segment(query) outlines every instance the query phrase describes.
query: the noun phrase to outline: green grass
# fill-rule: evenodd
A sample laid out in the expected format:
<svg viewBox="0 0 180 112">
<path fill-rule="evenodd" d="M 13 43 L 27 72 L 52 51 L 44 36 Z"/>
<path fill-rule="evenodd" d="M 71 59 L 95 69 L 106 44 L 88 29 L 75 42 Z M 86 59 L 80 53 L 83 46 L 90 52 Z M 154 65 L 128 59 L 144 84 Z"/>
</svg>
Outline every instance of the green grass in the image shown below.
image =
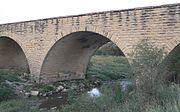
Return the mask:
<svg viewBox="0 0 180 112">
<path fill-rule="evenodd" d="M 0 102 L 4 100 L 7 100 L 13 98 L 15 96 L 14 93 L 13 88 L 8 85 L 4 83 L 1 83 L 0 86 Z"/>
<path fill-rule="evenodd" d="M 61 111 L 64 112 L 180 112 L 180 88 L 178 84 L 174 84 L 170 83 L 168 86 L 163 80 L 163 77 L 159 77 L 159 75 L 164 76 L 164 72 L 160 72 L 158 66 L 162 62 L 164 51 L 163 53 L 163 49 L 159 49 L 155 47 L 150 43 L 145 43 L 140 45 L 135 55 L 135 59 L 133 63 L 135 72 L 134 73 L 139 83 L 134 90 L 127 92 L 123 92 L 115 85 L 110 87 L 106 86 L 101 87 L 100 90 L 103 94 L 103 96 L 98 98 L 90 98 L 86 93 L 78 97 L 73 97 L 70 95 L 73 100 L 72 100 L 71 104 L 65 106 Z M 130 74 L 129 71 L 131 71 L 124 58 L 120 57 L 110 56 L 94 56 L 91 61 L 87 73 L 87 77 L 90 78 L 96 77 L 102 80 L 115 80 L 121 78 L 122 74 Z"/>
<path fill-rule="evenodd" d="M 96 78 L 102 80 L 114 80 L 121 79 L 123 75 L 124 76 L 127 77 L 132 75 L 132 72 L 129 64 L 126 58 L 122 56 L 100 56 L 97 55 L 93 56 L 90 62 L 87 70 L 87 75 L 86 73 L 87 78 Z"/>
<path fill-rule="evenodd" d="M 103 94 L 103 96 L 102 97 L 94 98 L 89 97 L 88 94 L 85 93 L 79 96 L 74 96 L 76 97 L 68 96 L 73 98 L 72 102 L 68 105 L 67 105 L 60 110 L 60 112 L 62 111 L 63 112 L 108 112 L 113 108 L 117 106 L 117 102 L 123 99 L 123 95 L 122 94 L 115 94 L 115 92 L 118 93 L 117 92 L 121 93 L 121 92 L 120 88 L 117 88 L 117 86 L 104 86 L 100 88 L 100 90 Z"/>
<path fill-rule="evenodd" d="M 4 100 L 7 100 L 13 98 L 15 95 L 13 89 L 10 85 L 6 83 L 6 81 L 15 82 L 20 81 L 19 77 L 18 79 L 18 74 L 15 72 L 7 70 L 0 70 L 0 102 Z"/>
<path fill-rule="evenodd" d="M 140 47 L 144 48 L 139 50 L 143 51 L 138 53 L 136 59 L 134 69 L 135 69 L 134 76 L 141 77 L 139 82 L 143 82 L 138 87 L 134 87 L 131 91 L 121 91 L 119 84 L 108 85 L 104 85 L 100 87 L 100 91 L 104 94 L 98 98 L 91 98 L 85 93 L 82 94 L 83 91 L 78 90 L 77 88 L 86 87 L 90 87 L 90 86 L 94 80 L 88 80 L 94 78 L 102 80 L 116 80 L 121 79 L 123 75 L 128 79 L 132 77 L 132 71 L 130 67 L 126 58 L 121 56 L 107 56 L 112 53 L 107 53 L 103 54 L 101 49 L 100 55 L 93 56 L 88 67 L 86 77 L 88 78 L 85 80 L 81 80 L 77 81 L 73 80 L 72 81 L 62 82 L 71 90 L 68 94 L 68 98 L 69 104 L 64 106 L 63 106 L 61 110 L 45 110 L 33 109 L 28 105 L 27 100 L 8 100 L 12 94 L 12 90 L 8 85 L 4 83 L 6 79 L 11 82 L 19 80 L 16 74 L 12 72 L 0 71 L 0 79 L 1 83 L 0 88 L 0 102 L 0 112 L 180 112 L 180 88 L 179 84 L 175 84 L 169 83 L 168 85 L 163 82 L 161 78 L 157 77 L 159 75 L 163 75 L 164 72 L 159 72 L 157 68 L 162 59 L 162 52 L 157 49 L 153 49 L 151 45 L 145 44 Z M 53 90 L 56 83 L 52 86 L 47 84 L 46 85 L 40 84 L 35 84 L 26 88 L 32 90 L 39 90 L 43 92 L 47 92 Z M 169 64 L 170 71 L 175 71 L 179 74 L 180 61 L 179 54 L 171 60 L 174 62 Z M 159 81 L 162 83 L 157 83 Z M 59 84 L 57 82 L 57 87 Z"/>
<path fill-rule="evenodd" d="M 24 102 L 23 102 L 19 100 L 8 100 L 10 101 L 6 101 L 0 102 L 0 111 L 3 112 L 19 112 L 21 110 L 23 110 L 21 109 L 25 106 Z"/>
<path fill-rule="evenodd" d="M 16 72 L 8 70 L 0 70 L 0 81 L 2 82 L 6 80 L 13 82 L 14 81 L 20 81 L 20 79 L 18 77 L 19 74 Z"/>
<path fill-rule="evenodd" d="M 29 105 L 27 100 L 19 99 L 13 99 L 11 100 L 0 102 L 0 112 L 50 112 L 52 111 L 48 111 L 38 110 L 40 109 L 30 107 L 30 105 Z"/>
<path fill-rule="evenodd" d="M 27 100 L 21 100 L 15 99 L 17 100 L 11 100 L 0 102 L 0 112 L 179 112 L 180 110 L 180 90 L 179 85 L 168 85 L 170 86 L 161 85 L 160 87 L 156 88 L 156 92 L 155 96 L 152 97 L 148 96 L 147 98 L 147 94 L 141 91 L 134 90 L 130 92 L 122 92 L 119 86 L 120 85 L 114 84 L 116 85 L 105 85 L 100 88 L 100 90 L 103 94 L 102 97 L 94 98 L 89 97 L 86 93 L 83 94 L 79 96 L 73 96 L 75 97 L 69 96 L 69 97 L 73 98 L 72 102 L 71 102 L 67 105 L 63 106 L 62 109 L 58 110 L 40 110 L 36 108 L 34 109 L 29 106 L 27 102 Z"/>
<path fill-rule="evenodd" d="M 34 85 L 29 85 L 25 87 L 25 90 L 28 91 L 38 91 L 43 93 L 53 91 L 55 90 L 55 87 L 53 85 L 45 84 L 32 84 Z"/>
<path fill-rule="evenodd" d="M 169 86 L 161 85 L 161 89 L 157 88 L 155 94 L 152 96 L 147 95 L 145 92 L 134 90 L 130 92 L 122 92 L 118 85 L 111 85 L 107 86 L 102 86 L 99 90 L 103 93 L 103 97 L 93 98 L 89 97 L 86 93 L 81 95 L 82 96 L 74 97 L 70 96 L 75 99 L 68 105 L 64 106 L 60 111 L 61 112 L 179 112 L 180 110 L 180 90 L 179 85 L 173 85 Z"/>
</svg>

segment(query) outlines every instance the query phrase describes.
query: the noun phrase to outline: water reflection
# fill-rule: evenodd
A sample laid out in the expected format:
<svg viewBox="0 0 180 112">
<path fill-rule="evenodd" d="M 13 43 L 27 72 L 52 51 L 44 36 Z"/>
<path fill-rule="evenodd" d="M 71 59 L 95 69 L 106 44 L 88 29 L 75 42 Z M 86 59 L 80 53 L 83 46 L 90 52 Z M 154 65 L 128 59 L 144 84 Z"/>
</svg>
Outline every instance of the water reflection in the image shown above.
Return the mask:
<svg viewBox="0 0 180 112">
<path fill-rule="evenodd" d="M 47 97 L 45 98 L 43 97 L 39 98 L 43 100 L 41 104 L 40 103 L 39 108 L 44 108 L 48 109 L 55 108 L 61 108 L 62 105 L 65 105 L 69 102 L 67 101 L 68 93 L 66 92 L 60 92 L 62 93 L 57 93 Z"/>
<path fill-rule="evenodd" d="M 129 88 L 128 87 L 133 85 L 133 82 L 131 81 L 125 80 L 121 80 L 123 81 L 120 81 L 121 90 L 124 91 L 125 91 Z"/>
<path fill-rule="evenodd" d="M 102 93 L 96 88 L 94 88 L 90 91 L 88 91 L 88 95 L 91 97 L 98 97 L 102 96 Z"/>
<path fill-rule="evenodd" d="M 39 107 L 40 108 L 52 109 L 53 108 L 61 108 L 62 105 L 64 105 L 68 104 L 68 93 L 66 92 L 59 92 L 61 93 L 56 93 L 50 96 L 46 97 L 40 97 L 40 99 L 42 102 Z M 111 81 L 105 82 L 102 84 L 107 85 L 115 84 L 115 83 L 119 85 L 122 91 L 126 91 L 127 90 L 129 86 L 133 85 L 133 82 L 131 81 L 126 80 L 123 80 L 119 81 Z M 91 89 L 91 90 L 87 92 L 88 96 L 92 98 L 96 98 L 101 96 L 104 94 L 100 92 L 98 88 L 95 88 Z"/>
</svg>

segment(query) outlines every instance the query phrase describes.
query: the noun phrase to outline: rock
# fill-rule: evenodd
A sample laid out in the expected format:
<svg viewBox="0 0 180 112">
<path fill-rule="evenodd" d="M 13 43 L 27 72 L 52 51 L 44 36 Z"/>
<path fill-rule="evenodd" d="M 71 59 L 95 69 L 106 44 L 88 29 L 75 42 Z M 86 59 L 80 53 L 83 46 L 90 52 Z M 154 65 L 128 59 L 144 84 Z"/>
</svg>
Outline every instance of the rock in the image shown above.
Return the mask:
<svg viewBox="0 0 180 112">
<path fill-rule="evenodd" d="M 102 83 L 98 80 L 97 80 L 94 82 L 95 86 L 100 86 L 101 84 Z"/>
<path fill-rule="evenodd" d="M 60 99 L 63 97 L 61 96 L 57 97 Z"/>
<path fill-rule="evenodd" d="M 45 93 L 41 95 L 44 97 L 46 97 L 48 95 Z"/>
<path fill-rule="evenodd" d="M 71 85 L 70 88 L 72 90 L 74 90 L 78 88 L 77 85 L 73 84 L 75 85 Z"/>
<path fill-rule="evenodd" d="M 39 95 L 40 96 L 44 95 L 40 92 Z"/>
<path fill-rule="evenodd" d="M 27 92 L 25 92 L 24 95 L 28 97 L 30 97 L 31 93 Z"/>
<path fill-rule="evenodd" d="M 24 76 L 30 76 L 26 73 L 23 73 Z"/>
<path fill-rule="evenodd" d="M 39 92 L 40 91 L 32 91 L 29 93 L 33 96 L 38 96 Z"/>
<path fill-rule="evenodd" d="M 23 92 L 21 89 L 20 93 L 22 94 Z"/>
<path fill-rule="evenodd" d="M 50 91 L 45 94 L 49 95 L 52 95 L 53 93 L 53 91 Z"/>
<path fill-rule="evenodd" d="M 61 85 L 57 87 L 56 92 L 57 92 L 61 91 L 65 88 Z"/>
<path fill-rule="evenodd" d="M 51 110 L 53 110 L 57 109 L 57 107 L 52 107 Z"/>
<path fill-rule="evenodd" d="M 67 92 L 68 90 L 67 89 L 63 89 L 62 92 Z"/>
</svg>

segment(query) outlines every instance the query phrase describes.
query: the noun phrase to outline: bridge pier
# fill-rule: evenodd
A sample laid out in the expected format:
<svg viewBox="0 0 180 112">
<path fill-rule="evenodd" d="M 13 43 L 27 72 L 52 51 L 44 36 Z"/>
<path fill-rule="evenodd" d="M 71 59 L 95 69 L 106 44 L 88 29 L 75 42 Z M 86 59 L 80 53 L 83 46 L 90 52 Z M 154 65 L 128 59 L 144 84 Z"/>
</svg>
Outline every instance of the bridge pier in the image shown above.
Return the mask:
<svg viewBox="0 0 180 112">
<path fill-rule="evenodd" d="M 114 11 L 110 11 L 86 14 L 72 16 L 51 18 L 43 19 L 21 22 L 4 24 L 0 24 L 0 68 L 8 68 L 23 69 L 26 71 L 30 71 L 30 73 L 37 77 L 37 80 L 42 80 L 42 82 L 46 82 L 53 81 L 68 79 L 80 79 L 85 77 L 84 75 L 86 71 L 87 65 L 91 57 L 97 48 L 109 41 L 111 41 L 117 45 L 121 49 L 125 56 L 129 58 L 128 54 L 132 52 L 139 41 L 143 39 L 148 39 L 156 45 L 161 47 L 164 46 L 167 53 L 170 53 L 180 42 L 180 4 L 169 4 L 171 5 L 166 5 L 151 7 L 147 7 Z M 4 37 L 8 37 L 10 40 L 3 40 Z"/>
</svg>

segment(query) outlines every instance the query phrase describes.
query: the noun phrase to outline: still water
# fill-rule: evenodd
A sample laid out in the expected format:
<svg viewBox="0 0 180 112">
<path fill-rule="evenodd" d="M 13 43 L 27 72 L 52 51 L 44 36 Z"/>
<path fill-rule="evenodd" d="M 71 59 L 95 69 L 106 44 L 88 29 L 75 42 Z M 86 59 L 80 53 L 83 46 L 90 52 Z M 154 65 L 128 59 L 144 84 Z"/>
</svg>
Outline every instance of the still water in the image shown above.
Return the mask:
<svg viewBox="0 0 180 112">
<path fill-rule="evenodd" d="M 41 102 L 39 106 L 39 108 L 44 108 L 48 109 L 55 108 L 61 108 L 61 106 L 68 104 L 68 93 L 66 92 L 62 92 L 60 93 L 56 93 L 50 96 L 46 97 L 42 97 L 38 98 L 42 101 Z M 128 86 L 134 84 L 130 81 L 128 81 L 124 80 L 126 81 L 114 82 L 107 82 L 103 84 L 106 84 L 119 83 L 119 85 L 124 92 L 126 90 Z M 92 97 L 94 98 L 99 97 L 103 95 L 104 94 L 100 92 L 98 88 L 92 88 L 91 90 L 86 93 L 90 96 L 88 97 Z"/>
</svg>

